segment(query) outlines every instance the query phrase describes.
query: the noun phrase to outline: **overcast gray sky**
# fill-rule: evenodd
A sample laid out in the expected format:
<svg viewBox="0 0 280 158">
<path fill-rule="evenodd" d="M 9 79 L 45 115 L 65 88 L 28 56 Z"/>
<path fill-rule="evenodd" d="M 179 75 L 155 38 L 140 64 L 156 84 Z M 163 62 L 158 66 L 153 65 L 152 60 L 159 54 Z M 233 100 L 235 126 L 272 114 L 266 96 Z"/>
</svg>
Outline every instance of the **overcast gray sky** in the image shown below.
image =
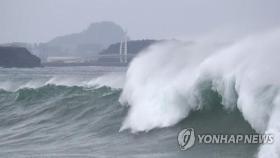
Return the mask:
<svg viewBox="0 0 280 158">
<path fill-rule="evenodd" d="M 37 42 L 45 42 L 57 36 L 75 32 L 79 32 L 84 29 L 92 22 L 105 21 L 113 21 L 117 23 L 128 30 L 130 37 L 134 39 L 149 38 L 190 38 L 208 33 L 212 31 L 227 30 L 234 32 L 249 32 L 267 29 L 279 26 L 280 22 L 280 0 L 0 0 L 0 43 L 14 41 Z"/>
</svg>

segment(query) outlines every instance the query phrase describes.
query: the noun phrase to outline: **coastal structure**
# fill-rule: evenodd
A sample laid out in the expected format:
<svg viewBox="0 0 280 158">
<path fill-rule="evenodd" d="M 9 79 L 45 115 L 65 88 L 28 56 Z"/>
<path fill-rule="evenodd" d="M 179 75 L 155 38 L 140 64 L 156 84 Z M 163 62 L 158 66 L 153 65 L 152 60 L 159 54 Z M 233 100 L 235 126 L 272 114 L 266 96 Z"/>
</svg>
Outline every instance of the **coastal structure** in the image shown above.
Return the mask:
<svg viewBox="0 0 280 158">
<path fill-rule="evenodd" d="M 122 40 L 121 38 L 120 45 L 120 49 L 119 53 L 120 59 L 120 63 L 126 63 L 128 62 L 127 57 L 128 56 L 127 51 L 127 42 L 128 40 L 127 33 L 126 31 Z"/>
</svg>

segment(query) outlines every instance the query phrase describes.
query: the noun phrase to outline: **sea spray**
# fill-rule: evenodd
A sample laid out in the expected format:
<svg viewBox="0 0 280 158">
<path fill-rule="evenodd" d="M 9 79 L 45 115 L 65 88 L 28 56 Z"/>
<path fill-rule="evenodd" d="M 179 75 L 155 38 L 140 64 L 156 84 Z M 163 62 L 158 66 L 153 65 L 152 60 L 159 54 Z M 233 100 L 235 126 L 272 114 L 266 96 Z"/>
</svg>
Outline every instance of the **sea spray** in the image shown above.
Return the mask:
<svg viewBox="0 0 280 158">
<path fill-rule="evenodd" d="M 223 157 L 242 157 L 246 158 L 251 157 L 256 153 L 258 145 L 239 145 L 235 148 L 229 145 L 219 147 L 199 145 L 187 152 L 179 152 L 177 140 L 177 135 L 179 131 L 187 126 L 192 127 L 198 132 L 229 132 L 254 133 L 249 124 L 245 122 L 238 110 L 234 109 L 230 112 L 225 111 L 220 104 L 221 98 L 218 94 L 211 89 L 212 82 L 202 80 L 196 93 L 198 98 L 192 99 L 203 108 L 207 105 L 219 105 L 217 106 L 193 112 L 188 118 L 177 124 L 174 127 L 155 130 L 151 132 L 134 134 L 127 131 L 118 132 L 127 114 L 129 108 L 120 106 L 118 100 L 122 89 L 112 87 L 121 83 L 123 71 L 119 72 L 114 69 L 110 72 L 111 68 L 102 68 L 102 70 L 107 69 L 106 73 L 99 73 L 100 68 L 92 67 L 51 68 L 46 67 L 35 69 L 0 69 L 0 80 L 4 82 L 3 86 L 11 89 L 9 90 L 0 89 L 0 157 L 39 157 L 43 156 L 60 157 L 115 157 L 116 153 L 122 157 L 207 157 L 217 157 L 217 152 Z M 182 95 L 182 106 L 184 102 L 184 95 Z M 214 81 L 219 84 L 220 80 Z"/>
<path fill-rule="evenodd" d="M 131 63 L 126 75 L 126 80 L 120 100 L 122 103 L 130 106 L 129 112 L 122 126 L 121 130 L 130 129 L 134 132 L 143 131 L 148 131 L 154 128 L 159 128 L 171 126 L 188 116 L 190 112 L 201 109 L 203 97 L 202 93 L 205 83 L 210 82 L 212 85 L 207 87 L 221 94 L 223 104 L 226 109 L 238 108 L 242 112 L 243 116 L 257 132 L 261 133 L 270 132 L 277 136 L 273 145 L 263 145 L 260 150 L 259 157 L 263 158 L 268 156 L 279 157 L 279 132 L 279 119 L 280 115 L 279 108 L 279 95 L 280 77 L 279 73 L 280 59 L 279 52 L 280 30 L 275 30 L 270 32 L 251 36 L 246 38 L 226 47 L 210 47 L 206 44 L 200 44 L 186 45 L 174 42 L 157 45 L 152 47 L 140 55 Z"/>
</svg>

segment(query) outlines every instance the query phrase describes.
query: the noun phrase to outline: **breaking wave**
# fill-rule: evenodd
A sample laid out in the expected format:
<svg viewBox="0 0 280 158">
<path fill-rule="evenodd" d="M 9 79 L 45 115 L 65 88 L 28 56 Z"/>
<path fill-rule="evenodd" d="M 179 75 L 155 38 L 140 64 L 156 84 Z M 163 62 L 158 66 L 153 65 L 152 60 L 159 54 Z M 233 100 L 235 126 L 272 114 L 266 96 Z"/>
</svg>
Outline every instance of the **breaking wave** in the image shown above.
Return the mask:
<svg viewBox="0 0 280 158">
<path fill-rule="evenodd" d="M 29 157 L 46 157 L 63 158 L 76 157 L 80 158 L 99 157 L 122 157 L 120 158 L 143 157 L 165 158 L 174 157 L 204 157 L 217 158 L 217 152 L 219 152 L 219 157 L 242 157 L 246 158 L 251 157 L 255 153 L 257 146 L 246 145 L 218 147 L 214 145 L 197 145 L 194 149 L 187 152 L 182 151 L 178 148 L 177 139 L 177 132 L 188 126 L 192 127 L 201 132 L 236 132 L 251 133 L 253 132 L 249 125 L 244 120 L 238 110 L 227 113 L 221 108 L 220 101 L 220 97 L 214 91 L 204 91 L 207 104 L 218 105 L 217 107 L 205 109 L 201 111 L 194 112 L 185 120 L 173 127 L 151 131 L 147 133 L 142 132 L 135 135 L 127 131 L 119 132 L 120 126 L 126 115 L 128 109 L 120 105 L 118 101 L 121 90 L 103 86 L 99 87 L 87 87 L 71 86 L 47 85 L 39 88 L 23 88 L 13 92 L 0 90 L 0 157 L 26 158 Z M 215 152 L 206 152 L 213 149 Z"/>
<path fill-rule="evenodd" d="M 124 105 L 129 106 L 129 110 L 120 130 L 131 129 L 132 132 L 149 131 L 155 128 L 160 128 L 172 126 L 189 116 L 192 112 L 201 110 L 210 104 L 205 103 L 205 91 L 210 90 L 216 92 L 221 98 L 222 107 L 228 111 L 238 109 L 244 118 L 257 133 L 270 133 L 274 135 L 274 143 L 261 146 L 258 153 L 258 158 L 265 158 L 270 157 L 275 158 L 280 157 L 280 125 L 279 121 L 280 117 L 280 95 L 279 91 L 280 83 L 280 76 L 279 72 L 280 62 L 280 47 L 279 43 L 280 39 L 280 30 L 276 30 L 271 32 L 251 36 L 238 42 L 231 44 L 217 47 L 207 43 L 193 44 L 188 44 L 177 42 L 172 42 L 162 43 L 151 47 L 136 58 L 130 65 L 126 75 L 124 87 L 119 101 Z"/>
<path fill-rule="evenodd" d="M 269 133 L 274 135 L 274 143 L 261 145 L 257 153 L 259 158 L 280 157 L 280 125 L 279 121 L 280 117 L 280 77 L 278 69 L 280 65 L 279 45 L 280 37 L 280 30 L 252 36 L 232 44 L 220 45 L 214 45 L 210 43 L 187 43 L 175 41 L 162 43 L 152 46 L 134 59 L 127 70 L 107 70 L 89 67 L 83 68 L 71 68 L 7 69 L 0 69 L 0 157 L 39 157 L 45 154 L 54 157 L 117 157 L 170 157 L 253 157 L 259 145 L 222 146 L 208 145 L 198 145 L 193 149 L 187 152 L 180 152 L 177 143 L 177 132 L 184 128 L 191 127 L 198 129 L 198 132 Z"/>
</svg>

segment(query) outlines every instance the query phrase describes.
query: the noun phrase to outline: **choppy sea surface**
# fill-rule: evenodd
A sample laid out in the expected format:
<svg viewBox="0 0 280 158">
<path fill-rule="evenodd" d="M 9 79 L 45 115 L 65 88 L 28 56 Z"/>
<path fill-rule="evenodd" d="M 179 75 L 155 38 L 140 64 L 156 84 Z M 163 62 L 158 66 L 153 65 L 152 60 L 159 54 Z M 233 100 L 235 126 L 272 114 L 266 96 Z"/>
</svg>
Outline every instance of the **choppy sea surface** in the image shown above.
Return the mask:
<svg viewBox="0 0 280 158">
<path fill-rule="evenodd" d="M 69 158 L 106 157 L 125 157 L 130 158 L 135 157 L 139 158 L 150 157 L 206 157 L 210 158 L 239 157 L 253 157 L 257 150 L 259 145 L 240 145 L 232 144 L 220 145 L 198 144 L 186 151 L 181 151 L 177 141 L 177 135 L 182 129 L 190 127 L 195 129 L 199 133 L 223 132 L 227 133 L 254 133 L 254 131 L 244 119 L 238 109 L 227 113 L 222 107 L 219 95 L 211 91 L 205 92 L 206 97 L 205 104 L 209 105 L 213 105 L 213 108 L 207 108 L 191 113 L 189 117 L 172 126 L 163 128 L 156 128 L 148 131 L 132 132 L 129 130 L 120 130 L 127 116 L 130 107 L 121 104 L 119 101 L 125 79 L 126 68 L 106 67 L 67 67 L 65 68 L 47 68 L 19 69 L 15 68 L 7 69 L 0 68 L 0 157 L 23 158 L 36 157 Z M 145 113 L 138 119 L 145 119 Z"/>
</svg>

